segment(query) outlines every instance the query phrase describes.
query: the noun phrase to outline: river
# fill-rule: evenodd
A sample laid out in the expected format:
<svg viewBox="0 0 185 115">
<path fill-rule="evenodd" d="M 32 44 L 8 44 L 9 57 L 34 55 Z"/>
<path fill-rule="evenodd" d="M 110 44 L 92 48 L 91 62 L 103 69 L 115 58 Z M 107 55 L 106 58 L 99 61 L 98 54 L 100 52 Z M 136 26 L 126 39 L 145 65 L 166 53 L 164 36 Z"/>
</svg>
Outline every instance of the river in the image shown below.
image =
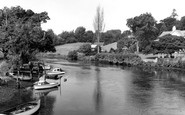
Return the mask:
<svg viewBox="0 0 185 115">
<path fill-rule="evenodd" d="M 53 91 L 48 92 L 41 97 L 42 101 L 41 107 L 37 114 L 38 115 L 185 115 L 185 73 L 177 71 L 157 70 L 129 67 L 116 66 L 106 65 L 96 65 L 90 64 L 72 63 L 57 61 L 50 63 L 50 64 L 56 67 L 60 67 L 66 71 L 65 77 L 68 79 L 65 83 L 62 79 L 61 82 L 61 86 Z"/>
</svg>

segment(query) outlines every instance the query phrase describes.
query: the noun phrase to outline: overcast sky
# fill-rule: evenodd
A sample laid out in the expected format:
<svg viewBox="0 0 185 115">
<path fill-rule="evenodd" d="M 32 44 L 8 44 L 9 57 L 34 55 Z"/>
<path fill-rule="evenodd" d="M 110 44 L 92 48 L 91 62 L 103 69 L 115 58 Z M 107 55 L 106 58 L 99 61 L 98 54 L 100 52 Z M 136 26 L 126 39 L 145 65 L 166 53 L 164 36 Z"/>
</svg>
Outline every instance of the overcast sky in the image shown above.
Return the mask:
<svg viewBox="0 0 185 115">
<path fill-rule="evenodd" d="M 42 26 L 44 30 L 51 29 L 57 34 L 61 33 L 64 31 L 71 31 L 76 29 L 77 27 L 82 26 L 86 28 L 86 30 L 93 30 L 94 32 L 93 25 L 93 21 L 96 13 L 96 9 L 99 4 L 104 9 L 105 31 L 107 30 L 114 29 L 119 29 L 122 31 L 127 30 L 126 21 L 129 18 L 131 18 L 147 12 L 152 14 L 153 17 L 158 21 L 167 17 L 171 15 L 173 9 L 176 9 L 177 13 L 180 19 L 180 17 L 185 16 L 185 4 L 184 6 L 185 1 L 181 0 L 0 0 L 0 7 L 1 9 L 6 6 L 9 7 L 18 5 L 25 9 L 30 9 L 37 13 L 43 12 L 44 11 L 48 12 L 50 19 L 46 24 L 42 25 Z"/>
</svg>

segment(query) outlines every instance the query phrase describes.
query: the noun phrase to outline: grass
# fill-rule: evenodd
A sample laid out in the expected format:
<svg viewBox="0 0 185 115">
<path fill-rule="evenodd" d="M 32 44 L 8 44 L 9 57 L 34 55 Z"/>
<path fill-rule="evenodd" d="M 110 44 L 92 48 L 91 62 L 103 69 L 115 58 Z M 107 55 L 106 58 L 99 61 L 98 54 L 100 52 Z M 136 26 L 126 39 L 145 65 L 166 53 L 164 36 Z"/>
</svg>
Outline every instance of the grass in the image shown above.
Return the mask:
<svg viewBox="0 0 185 115">
<path fill-rule="evenodd" d="M 68 52 L 79 49 L 79 47 L 83 45 L 84 44 L 86 43 L 69 43 L 71 44 L 66 44 L 54 47 L 56 48 L 56 50 L 55 54 L 66 55 L 68 55 Z"/>
</svg>

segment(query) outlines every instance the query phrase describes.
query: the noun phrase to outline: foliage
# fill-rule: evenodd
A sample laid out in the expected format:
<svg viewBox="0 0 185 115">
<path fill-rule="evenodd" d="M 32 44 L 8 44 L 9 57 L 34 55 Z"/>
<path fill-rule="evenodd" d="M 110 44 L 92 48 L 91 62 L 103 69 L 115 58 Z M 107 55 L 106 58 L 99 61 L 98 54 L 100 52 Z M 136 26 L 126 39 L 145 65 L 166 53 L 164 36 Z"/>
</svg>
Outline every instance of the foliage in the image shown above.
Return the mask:
<svg viewBox="0 0 185 115">
<path fill-rule="evenodd" d="M 111 53 L 100 53 L 95 55 L 95 60 L 102 62 L 106 62 L 110 63 L 119 64 L 136 65 L 137 65 L 141 63 L 142 63 L 142 61 L 140 57 L 139 56 L 132 53 L 117 53 L 119 54 Z"/>
<path fill-rule="evenodd" d="M 185 30 L 185 16 L 183 16 L 183 18 L 182 16 L 180 20 L 178 24 L 177 22 L 177 27 L 181 30 Z"/>
<path fill-rule="evenodd" d="M 155 27 L 156 21 L 151 14 L 147 13 L 143 14 L 139 15 L 141 16 L 135 16 L 137 17 L 127 19 L 127 26 L 132 30 L 134 35 L 139 43 L 139 46 L 141 51 L 145 50 L 145 47 L 146 49 L 147 45 L 149 45 L 151 41 L 155 40 L 157 37 L 157 29 Z"/>
<path fill-rule="evenodd" d="M 121 35 L 122 38 L 131 36 L 132 34 L 133 33 L 129 30 L 127 30 L 123 31 L 123 33 Z"/>
<path fill-rule="evenodd" d="M 80 47 L 78 50 L 80 53 L 83 53 L 87 56 L 91 54 L 91 45 L 89 44 L 84 44 L 81 46 Z"/>
<path fill-rule="evenodd" d="M 82 42 L 88 42 L 93 43 L 94 41 L 93 37 L 94 39 L 94 35 L 93 31 L 89 31 L 91 30 L 87 31 L 86 32 L 84 35 L 84 41 Z"/>
<path fill-rule="evenodd" d="M 76 38 L 78 42 L 84 42 L 85 41 L 84 38 L 85 33 L 86 29 L 83 27 L 79 27 L 75 30 L 75 34 L 74 32 Z"/>
<path fill-rule="evenodd" d="M 75 33 L 72 31 L 69 32 L 65 31 L 63 32 L 57 36 L 59 36 L 59 38 L 58 38 L 61 43 L 57 43 L 60 45 L 67 43 L 74 43 L 78 42 L 78 41 L 75 36 Z"/>
<path fill-rule="evenodd" d="M 36 53 L 37 52 L 45 52 L 50 51 L 54 52 L 55 50 L 53 42 L 53 37 L 50 32 L 44 32 L 41 27 L 41 23 L 46 23 L 49 18 L 47 12 L 35 13 L 31 10 L 25 10 L 19 6 L 18 6 L 16 7 L 15 7 L 0 9 L 0 47 L 5 57 L 12 55 L 18 55 L 23 62 L 23 63 L 28 60 L 29 60 L 29 56 Z"/>
<path fill-rule="evenodd" d="M 136 43 L 136 40 L 133 38 L 125 37 L 121 39 L 117 42 L 117 47 L 118 49 L 129 48 Z"/>
<path fill-rule="evenodd" d="M 96 10 L 98 10 L 96 12 L 96 16 L 95 16 L 93 24 L 95 32 L 101 33 L 104 29 L 105 26 L 104 21 L 104 11 L 103 10 L 99 5 Z"/>
<path fill-rule="evenodd" d="M 94 19 L 94 20 L 93 24 L 96 35 L 95 33 L 97 40 L 98 44 L 99 43 L 101 38 L 100 39 L 101 35 L 101 32 L 103 32 L 105 26 L 104 21 L 104 13 L 103 8 L 102 10 L 100 6 L 97 7 L 96 15 Z M 99 46 L 96 48 L 98 48 L 97 53 L 101 52 L 100 51 Z"/>
<path fill-rule="evenodd" d="M 78 54 L 76 50 L 72 51 L 71 50 L 68 54 L 68 56 L 67 56 L 69 60 L 77 60 L 78 58 Z"/>
<path fill-rule="evenodd" d="M 120 38 L 121 40 L 121 30 L 109 30 L 101 34 L 101 40 L 99 40 L 104 42 L 104 45 L 111 44 L 109 43 L 117 42 Z"/>
<path fill-rule="evenodd" d="M 170 35 L 166 35 L 164 36 L 160 38 L 159 37 L 159 41 L 155 41 L 151 43 L 151 45 L 150 50 L 151 48 L 154 54 L 156 53 L 160 53 L 171 54 L 175 52 L 175 51 L 179 51 L 180 49 L 184 49 L 185 47 L 185 42 L 183 37 L 174 36 Z"/>
<path fill-rule="evenodd" d="M 168 17 L 160 21 L 161 23 L 165 25 L 165 28 L 162 30 L 168 31 L 172 31 L 172 27 L 176 25 L 177 21 L 177 19 L 172 17 Z M 163 25 L 163 27 L 164 27 L 164 26 Z"/>
</svg>

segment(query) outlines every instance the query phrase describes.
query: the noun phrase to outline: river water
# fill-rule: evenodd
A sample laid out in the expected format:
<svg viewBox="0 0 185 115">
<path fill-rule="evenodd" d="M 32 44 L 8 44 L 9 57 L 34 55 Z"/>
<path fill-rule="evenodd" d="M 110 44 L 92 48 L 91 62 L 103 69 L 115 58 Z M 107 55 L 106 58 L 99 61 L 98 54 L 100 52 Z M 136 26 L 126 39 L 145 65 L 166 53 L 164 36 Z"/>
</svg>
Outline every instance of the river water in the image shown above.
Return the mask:
<svg viewBox="0 0 185 115">
<path fill-rule="evenodd" d="M 97 65 L 76 63 L 72 63 L 62 62 L 58 61 L 58 62 L 49 63 L 56 67 L 60 67 L 66 71 L 65 77 L 68 79 L 65 83 L 62 79 L 61 82 L 61 86 L 45 93 L 41 96 L 42 102 L 40 110 L 37 113 L 37 115 L 185 115 L 185 73 L 177 71 L 157 70 L 138 68 L 131 68 L 127 67 L 104 65 Z"/>
</svg>

